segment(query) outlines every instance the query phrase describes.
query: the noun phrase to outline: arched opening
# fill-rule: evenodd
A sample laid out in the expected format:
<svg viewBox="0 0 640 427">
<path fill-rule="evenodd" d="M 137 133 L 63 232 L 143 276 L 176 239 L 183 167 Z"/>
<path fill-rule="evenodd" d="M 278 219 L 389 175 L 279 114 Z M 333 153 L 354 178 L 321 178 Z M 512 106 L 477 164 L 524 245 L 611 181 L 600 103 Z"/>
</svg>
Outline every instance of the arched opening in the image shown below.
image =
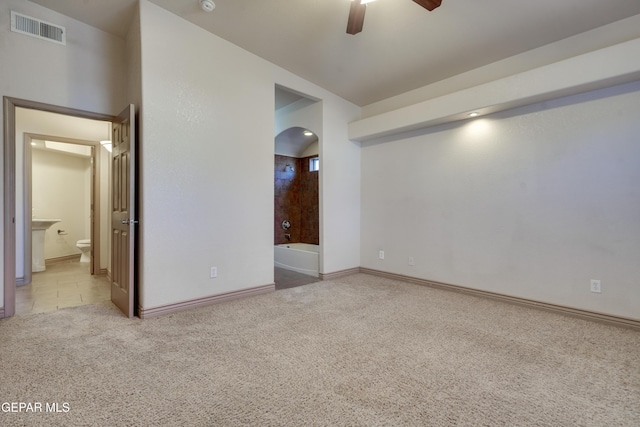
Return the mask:
<svg viewBox="0 0 640 427">
<path fill-rule="evenodd" d="M 275 210 L 274 244 L 301 243 L 319 245 L 319 164 L 318 137 L 314 132 L 302 127 L 291 127 L 281 132 L 275 139 L 276 152 L 274 166 L 275 196 Z M 287 226 L 282 225 L 287 220 Z"/>
</svg>

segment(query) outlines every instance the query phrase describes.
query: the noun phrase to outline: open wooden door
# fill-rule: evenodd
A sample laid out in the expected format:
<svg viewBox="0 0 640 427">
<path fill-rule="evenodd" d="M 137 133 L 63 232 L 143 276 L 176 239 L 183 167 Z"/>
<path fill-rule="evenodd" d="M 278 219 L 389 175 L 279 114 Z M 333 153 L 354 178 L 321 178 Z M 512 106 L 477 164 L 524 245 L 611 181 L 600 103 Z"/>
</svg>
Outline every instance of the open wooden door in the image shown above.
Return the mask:
<svg viewBox="0 0 640 427">
<path fill-rule="evenodd" d="M 137 223 L 135 208 L 136 186 L 135 175 L 135 110 L 133 105 L 129 105 L 117 118 L 113 123 L 112 138 L 112 270 L 111 301 L 128 317 L 134 317 L 135 291 L 135 227 Z"/>
</svg>

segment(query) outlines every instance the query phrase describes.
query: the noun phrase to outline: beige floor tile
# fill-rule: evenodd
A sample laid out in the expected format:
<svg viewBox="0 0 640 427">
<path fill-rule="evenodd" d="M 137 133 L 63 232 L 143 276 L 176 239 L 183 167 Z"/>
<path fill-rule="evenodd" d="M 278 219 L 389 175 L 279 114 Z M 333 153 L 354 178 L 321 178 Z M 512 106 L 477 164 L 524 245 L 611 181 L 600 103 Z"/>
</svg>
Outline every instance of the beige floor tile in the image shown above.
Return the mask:
<svg viewBox="0 0 640 427">
<path fill-rule="evenodd" d="M 79 291 L 82 294 L 109 294 L 110 292 L 110 287 L 105 285 L 98 287 L 84 288 L 80 288 Z"/>
<path fill-rule="evenodd" d="M 24 314 L 50 312 L 62 308 L 101 302 L 110 300 L 110 284 L 107 278 L 103 276 L 90 276 L 88 265 L 75 262 L 48 265 L 46 271 L 32 274 L 32 284 L 16 287 L 16 315 Z"/>
<path fill-rule="evenodd" d="M 56 298 L 49 298 L 45 299 L 34 299 L 34 303 L 33 307 L 36 308 L 40 306 L 43 306 L 50 307 L 48 306 L 57 307 L 58 303 L 58 299 Z"/>
<path fill-rule="evenodd" d="M 34 298 L 37 297 L 42 297 L 46 298 L 52 296 L 57 297 L 58 293 L 58 288 L 52 286 L 50 287 L 34 289 L 32 293 L 31 294 Z"/>
<path fill-rule="evenodd" d="M 69 307 L 73 307 L 87 304 L 81 300 L 78 295 L 78 299 L 63 299 L 58 301 L 57 309 L 58 308 L 59 309 Z"/>
<path fill-rule="evenodd" d="M 85 288 L 81 288 L 79 289 L 80 293 L 84 294 L 85 293 L 90 294 L 94 293 L 97 294 L 101 294 L 106 293 L 106 294 L 110 293 L 110 286 L 104 285 L 97 287 Z"/>
<path fill-rule="evenodd" d="M 110 299 L 110 295 L 84 295 L 83 293 L 82 298 L 83 303 L 88 304 L 100 303 L 101 302 L 107 301 Z"/>
<path fill-rule="evenodd" d="M 78 284 L 78 288 L 81 292 L 89 290 L 90 291 L 92 290 L 109 289 L 110 285 L 108 282 L 79 282 Z"/>
<path fill-rule="evenodd" d="M 54 282 L 49 282 L 33 283 L 29 285 L 32 289 L 36 291 L 40 290 L 53 289 L 57 289 L 57 282 L 53 281 Z"/>
<path fill-rule="evenodd" d="M 81 300 L 80 295 L 81 295 L 79 289 L 75 288 L 77 289 L 60 289 L 57 296 L 59 300 L 62 299 L 70 299 L 74 298 L 80 300 Z"/>
<path fill-rule="evenodd" d="M 71 284 L 75 286 L 77 286 L 78 277 L 74 275 L 64 275 L 66 276 L 62 276 L 57 279 L 57 283 L 59 286 L 63 286 Z"/>
<path fill-rule="evenodd" d="M 39 313 L 55 311 L 59 308 L 58 307 L 57 301 L 53 302 L 35 301 L 35 302 L 30 312 L 31 313 Z M 16 310 L 16 314 L 27 314 L 25 313 L 21 313 Z"/>
<path fill-rule="evenodd" d="M 21 297 L 26 298 L 30 297 L 35 294 L 35 290 L 33 287 L 29 286 L 21 286 L 16 288 L 16 298 L 20 298 Z"/>
<path fill-rule="evenodd" d="M 55 285 L 55 288 L 59 290 L 62 289 L 71 289 L 78 290 L 78 285 L 76 281 L 72 282 L 59 283 Z"/>
<path fill-rule="evenodd" d="M 23 312 L 29 312 L 33 309 L 34 303 L 34 301 L 26 301 L 22 302 L 16 301 L 16 312 L 20 313 Z"/>
</svg>

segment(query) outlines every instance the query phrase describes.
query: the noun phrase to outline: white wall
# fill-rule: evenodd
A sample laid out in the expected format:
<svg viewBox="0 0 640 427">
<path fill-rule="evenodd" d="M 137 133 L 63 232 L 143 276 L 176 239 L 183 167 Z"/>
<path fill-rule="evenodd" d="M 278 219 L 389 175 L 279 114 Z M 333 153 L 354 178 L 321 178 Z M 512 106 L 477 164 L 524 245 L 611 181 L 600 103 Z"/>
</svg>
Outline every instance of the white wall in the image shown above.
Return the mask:
<svg viewBox="0 0 640 427">
<path fill-rule="evenodd" d="M 354 119 L 359 110 L 351 105 L 328 97 L 323 104 L 323 133 L 320 154 L 321 163 L 319 172 L 320 186 L 320 236 L 322 253 L 320 271 L 326 275 L 360 266 L 360 245 L 356 243 L 360 241 L 360 144 L 348 140 L 346 123 Z"/>
<path fill-rule="evenodd" d="M 122 67 L 123 40 L 40 6 L 25 0 L 3 0 L 0 5 L 0 95 L 7 96 L 108 114 L 116 114 L 123 104 L 124 78 Z M 10 32 L 10 13 L 11 9 L 67 28 L 67 45 L 64 46 Z M 0 305 L 4 306 L 3 293 L 0 292 Z M 0 123 L 0 135 L 3 131 L 3 123 Z"/>
<path fill-rule="evenodd" d="M 318 154 L 323 125 L 322 124 L 322 102 L 312 100 L 305 98 L 281 108 L 275 111 L 275 126 L 274 137 L 278 138 L 279 134 L 292 127 L 297 127 L 310 130 L 318 137 L 318 141 L 313 142 L 301 152 L 300 140 L 296 139 L 281 138 L 276 140 L 275 149 L 275 154 L 300 158 Z"/>
<path fill-rule="evenodd" d="M 134 104 L 136 113 L 136 130 L 135 135 L 138 139 L 136 145 L 137 152 L 135 160 L 139 168 L 141 166 L 140 158 L 144 155 L 144 148 L 141 143 L 143 132 L 140 120 L 140 112 L 142 108 L 142 85 L 141 80 L 142 76 L 141 65 L 141 44 L 140 21 L 140 6 L 139 3 L 132 18 L 125 42 L 126 65 L 127 79 L 126 77 L 127 87 L 125 98 L 126 102 L 130 104 Z M 145 250 L 143 240 L 138 238 L 137 243 L 137 248 L 140 254 Z M 138 180 L 137 187 L 141 190 L 144 184 L 140 175 L 136 177 Z M 144 229 L 144 221 L 137 225 L 138 229 L 136 231 L 138 237 L 140 236 L 140 229 Z M 142 217 L 140 211 L 143 207 L 138 206 L 139 211 L 134 214 L 135 218 L 139 220 Z M 111 266 L 111 250 L 108 253 L 108 265 Z M 109 208 L 111 213 L 112 203 L 111 198 L 109 201 Z M 111 249 L 111 233 L 109 233 L 109 246 Z M 109 231 L 112 226 L 109 222 Z M 143 292 L 140 286 L 138 291 Z"/>
<path fill-rule="evenodd" d="M 360 261 L 360 143 L 348 140 L 348 124 L 360 117 L 361 109 L 311 84 L 288 72 L 280 72 L 278 76 L 278 83 L 282 86 L 322 101 L 301 109 L 296 109 L 292 105 L 288 114 L 279 114 L 276 123 L 276 133 L 294 125 L 306 127 L 318 134 L 320 140 L 319 149 L 321 164 L 319 173 L 320 207 L 320 273 L 329 274 L 359 267 Z M 322 131 L 317 131 L 312 120 L 317 120 L 320 116 L 322 121 Z M 322 110 L 320 115 L 315 109 L 321 106 Z"/>
<path fill-rule="evenodd" d="M 141 305 L 146 309 L 235 290 L 273 283 L 273 187 L 274 90 L 277 83 L 323 101 L 323 129 L 311 129 L 322 135 L 323 167 L 336 174 L 326 173 L 323 187 L 325 244 L 341 246 L 341 250 L 325 253 L 325 268 L 357 267 L 359 262 L 359 151 L 347 138 L 347 122 L 358 116 L 359 108 L 185 21 L 147 1 L 141 0 L 142 100 L 141 120 L 143 153 L 141 168 L 142 190 L 141 235 L 143 248 L 139 266 L 141 270 Z M 209 279 L 210 266 L 218 266 L 218 279 Z M 327 114 L 327 110 L 336 110 L 335 114 Z"/>
<path fill-rule="evenodd" d="M 80 250 L 76 246 L 77 240 L 90 238 L 91 170 L 90 157 L 82 157 L 42 150 L 34 149 L 32 153 L 32 206 L 37 218 L 61 218 L 61 222 L 55 224 L 46 231 L 45 235 L 44 256 L 48 259 L 80 254 Z M 64 230 L 66 234 L 57 234 L 58 229 Z"/>
<path fill-rule="evenodd" d="M 131 24 L 125 40 L 126 68 L 127 75 L 126 79 L 127 89 L 125 94 L 126 102 L 134 104 L 138 111 L 141 107 L 142 102 L 141 85 L 142 72 L 141 69 L 141 44 L 140 21 L 140 14 L 139 7 L 135 9 L 135 14 L 132 18 Z"/>
<path fill-rule="evenodd" d="M 122 69 L 124 40 L 25 0 L 3 0 L 0 4 L 0 76 L 0 91 L 3 95 L 108 114 L 117 114 L 122 107 L 124 91 L 124 74 Z M 67 27 L 67 42 L 65 46 L 22 35 L 10 31 L 10 10 Z"/>
<path fill-rule="evenodd" d="M 157 6 L 143 0 L 141 4 L 142 96 L 141 125 L 143 129 L 141 176 L 143 183 L 141 198 L 141 233 L 144 249 L 141 253 L 141 306 L 148 308 L 273 282 L 272 214 L 273 208 L 273 117 L 274 89 L 269 77 L 267 64 Z M 218 267 L 218 279 L 209 279 L 210 266 Z"/>
<path fill-rule="evenodd" d="M 320 142 L 316 141 L 312 143 L 311 143 L 300 156 L 301 158 L 313 156 L 317 156 L 319 153 L 319 143 Z"/>
<path fill-rule="evenodd" d="M 322 102 L 314 101 L 305 98 L 276 110 L 274 136 L 278 135 L 285 130 L 294 127 L 301 127 L 309 130 L 317 134 L 322 131 Z"/>
<path fill-rule="evenodd" d="M 640 238 L 640 176 L 638 135 L 640 131 L 640 82 L 628 84 L 503 112 L 475 120 L 435 127 L 384 143 L 364 143 L 362 150 L 362 266 L 368 268 L 640 320 Z M 602 279 L 602 294 L 590 293 L 590 279 Z M 378 259 L 378 250 L 385 250 L 385 260 Z M 415 266 L 408 266 L 408 257 L 415 257 Z"/>
</svg>

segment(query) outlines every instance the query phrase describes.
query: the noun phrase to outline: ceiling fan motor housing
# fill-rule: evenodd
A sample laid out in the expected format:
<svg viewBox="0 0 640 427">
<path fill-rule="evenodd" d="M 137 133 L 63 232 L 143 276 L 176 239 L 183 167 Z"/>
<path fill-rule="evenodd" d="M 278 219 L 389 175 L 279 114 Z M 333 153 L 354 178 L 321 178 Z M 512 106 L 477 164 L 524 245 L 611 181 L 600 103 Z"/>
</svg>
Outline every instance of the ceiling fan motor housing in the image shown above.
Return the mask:
<svg viewBox="0 0 640 427">
<path fill-rule="evenodd" d="M 350 10 L 347 27 L 347 33 L 354 35 L 362 31 L 366 8 L 366 4 L 361 0 L 356 0 L 351 2 Z M 430 11 L 432 11 L 441 5 L 442 0 L 412 0 L 417 4 Z"/>
<path fill-rule="evenodd" d="M 428 10 L 431 11 L 440 6 L 442 0 L 415 0 L 413 1 L 417 3 Z"/>
</svg>

